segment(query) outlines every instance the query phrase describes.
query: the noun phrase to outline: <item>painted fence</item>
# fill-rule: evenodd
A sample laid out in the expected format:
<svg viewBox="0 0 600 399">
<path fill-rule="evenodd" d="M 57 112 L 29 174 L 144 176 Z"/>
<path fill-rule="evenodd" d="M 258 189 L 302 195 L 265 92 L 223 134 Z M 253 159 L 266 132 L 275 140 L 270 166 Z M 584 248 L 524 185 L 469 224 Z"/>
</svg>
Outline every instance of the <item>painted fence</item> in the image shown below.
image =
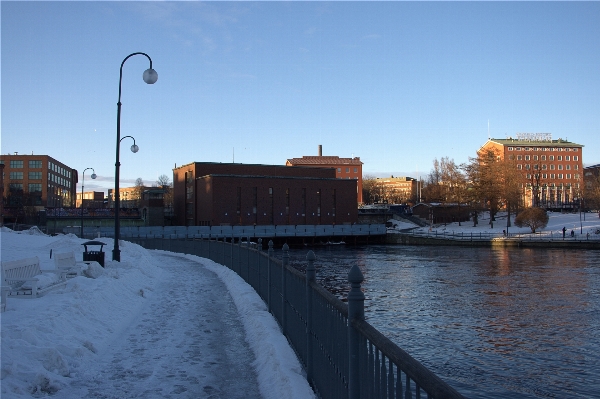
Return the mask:
<svg viewBox="0 0 600 399">
<path fill-rule="evenodd" d="M 308 380 L 321 399 L 387 398 L 392 399 L 420 398 L 422 394 L 430 398 L 463 398 L 460 394 L 371 326 L 364 318 L 364 295 L 361 290 L 362 274 L 357 265 L 353 265 L 349 272 L 351 286 L 347 305 L 315 282 L 315 256 L 312 251 L 308 251 L 306 275 L 289 266 L 289 251 L 286 243 L 283 247 L 280 260 L 276 258 L 272 240 L 268 246 L 268 250 L 264 252 L 262 239 L 258 238 L 256 242 L 182 238 L 172 235 L 170 239 L 138 237 L 128 239 L 150 249 L 158 249 L 190 254 L 208 258 L 233 270 L 252 286 L 265 302 L 269 310 L 277 320 L 305 368 Z"/>
</svg>

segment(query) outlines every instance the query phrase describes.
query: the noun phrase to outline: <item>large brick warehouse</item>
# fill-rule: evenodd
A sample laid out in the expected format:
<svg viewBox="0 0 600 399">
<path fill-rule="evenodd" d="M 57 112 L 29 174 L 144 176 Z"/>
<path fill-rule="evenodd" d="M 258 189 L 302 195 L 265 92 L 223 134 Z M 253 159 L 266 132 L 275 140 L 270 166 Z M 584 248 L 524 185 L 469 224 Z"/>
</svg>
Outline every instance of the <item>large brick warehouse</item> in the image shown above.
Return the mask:
<svg viewBox="0 0 600 399">
<path fill-rule="evenodd" d="M 294 167 L 286 166 L 196 162 L 174 168 L 173 173 L 175 224 L 180 225 L 294 225 L 347 224 L 357 222 L 357 210 L 356 181 L 337 179 L 335 168 Z"/>
</svg>

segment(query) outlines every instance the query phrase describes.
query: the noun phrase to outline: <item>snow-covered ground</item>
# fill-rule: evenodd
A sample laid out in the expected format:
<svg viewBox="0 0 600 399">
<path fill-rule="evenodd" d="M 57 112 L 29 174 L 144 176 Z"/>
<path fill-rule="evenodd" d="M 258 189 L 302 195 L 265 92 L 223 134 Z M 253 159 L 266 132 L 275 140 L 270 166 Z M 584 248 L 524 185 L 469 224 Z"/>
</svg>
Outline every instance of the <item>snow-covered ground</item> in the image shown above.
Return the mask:
<svg viewBox="0 0 600 399">
<path fill-rule="evenodd" d="M 453 234 L 487 233 L 499 236 L 503 236 L 503 230 L 507 230 L 507 214 L 502 212 L 496 215 L 496 220 L 493 224 L 493 228 L 490 224 L 489 214 L 480 215 L 477 226 L 474 227 L 472 221 L 462 222 L 460 227 L 457 222 L 445 224 L 437 224 L 431 227 L 420 227 L 408 221 L 391 219 L 392 227 L 388 229 L 388 233 L 400 232 L 429 233 L 427 232 L 442 234 L 442 233 Z M 598 213 L 591 213 L 581 214 L 581 221 L 579 213 L 567 213 L 549 212 L 549 221 L 546 227 L 535 232 L 538 234 L 551 234 L 556 237 L 562 237 L 562 229 L 565 228 L 567 237 L 570 237 L 571 229 L 576 239 L 588 239 L 600 240 L 600 235 L 595 232 L 600 229 L 600 219 Z M 531 230 L 528 226 L 519 228 L 514 225 L 514 215 L 511 215 L 511 225 L 508 229 L 509 235 L 518 234 L 527 235 L 531 234 Z"/>
<path fill-rule="evenodd" d="M 251 287 L 232 271 L 209 260 L 193 256 L 148 250 L 128 242 L 122 242 L 121 262 L 110 261 L 110 249 L 106 255 L 106 267 L 96 279 L 82 276 L 70 279 L 65 287 L 53 291 L 38 299 L 8 299 L 6 311 L 1 314 L 1 358 L 0 381 L 2 398 L 25 398 L 51 396 L 63 398 L 200 398 L 310 398 L 314 397 L 296 357 L 265 305 Z M 35 229 L 19 234 L 3 227 L 0 238 L 2 261 L 38 256 L 42 270 L 55 268 L 49 253 L 75 252 L 77 259 L 82 260 L 82 240 L 72 235 L 46 236 Z M 112 239 L 99 239 L 111 247 Z"/>
</svg>

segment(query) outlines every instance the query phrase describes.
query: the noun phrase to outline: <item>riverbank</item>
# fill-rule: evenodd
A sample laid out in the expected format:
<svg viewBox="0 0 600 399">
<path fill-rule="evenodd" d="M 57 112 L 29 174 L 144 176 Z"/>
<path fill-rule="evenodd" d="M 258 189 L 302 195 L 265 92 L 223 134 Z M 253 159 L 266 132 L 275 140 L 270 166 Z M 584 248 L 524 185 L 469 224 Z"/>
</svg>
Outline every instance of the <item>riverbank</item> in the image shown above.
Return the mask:
<svg viewBox="0 0 600 399">
<path fill-rule="evenodd" d="M 389 221 L 393 226 L 387 229 L 386 244 L 415 245 L 436 245 L 459 246 L 495 247 L 526 247 L 584 249 L 600 249 L 600 219 L 596 213 L 578 214 L 549 213 L 549 221 L 546 227 L 534 233 L 527 227 L 518 228 L 514 226 L 514 217 L 511 217 L 511 225 L 507 227 L 507 215 L 500 213 L 491 224 L 488 216 L 481 217 L 477 226 L 470 222 L 454 223 L 424 227 L 419 227 L 408 221 L 393 219 Z"/>
<path fill-rule="evenodd" d="M 494 247 L 550 248 L 579 249 L 596 249 L 600 250 L 600 239 L 590 240 L 579 240 L 567 238 L 563 240 L 557 239 L 539 239 L 528 237 L 507 237 L 474 238 L 455 236 L 456 237 L 442 235 L 438 236 L 417 235 L 409 233 L 399 233 L 388 233 L 386 236 L 386 244 L 417 245 L 436 245 L 459 246 Z"/>
</svg>

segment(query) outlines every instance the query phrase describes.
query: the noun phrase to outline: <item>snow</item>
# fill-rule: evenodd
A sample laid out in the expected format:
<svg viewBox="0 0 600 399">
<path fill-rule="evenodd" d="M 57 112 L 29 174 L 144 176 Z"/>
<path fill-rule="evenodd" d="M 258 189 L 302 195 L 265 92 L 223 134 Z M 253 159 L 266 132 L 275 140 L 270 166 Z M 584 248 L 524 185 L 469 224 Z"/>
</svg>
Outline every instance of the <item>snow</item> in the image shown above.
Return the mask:
<svg viewBox="0 0 600 399">
<path fill-rule="evenodd" d="M 264 303 L 250 286 L 231 270 L 204 258 L 161 251 L 150 251 L 124 240 L 121 246 L 121 262 L 110 261 L 110 250 L 106 254 L 105 269 L 91 268 L 86 274 L 69 280 L 65 287 L 54 290 L 39 299 L 8 299 L 6 311 L 0 315 L 1 339 L 0 396 L 4 398 L 34 398 L 52 395 L 62 398 L 119 398 L 212 397 L 315 398 L 298 360 Z M 55 269 L 49 254 L 73 251 L 80 260 L 84 241 L 73 235 L 46 236 L 36 228 L 18 233 L 3 227 L 0 236 L 2 262 L 38 256 L 41 269 Z M 562 235 L 562 227 L 573 230 L 578 238 L 600 239 L 594 232 L 600 228 L 598 214 L 587 213 L 580 223 L 579 214 L 549 213 L 550 221 L 544 231 Z M 432 232 L 487 232 L 501 235 L 506 226 L 506 215 L 500 214 L 492 229 L 486 217 L 480 218 L 477 228 L 470 222 L 434 226 Z M 429 227 L 420 228 L 409 222 L 390 220 L 395 226 L 387 231 L 429 231 Z M 512 226 L 509 233 L 530 234 L 529 228 L 518 228 Z M 112 239 L 99 238 L 104 242 L 110 247 Z"/>
<path fill-rule="evenodd" d="M 8 398 L 26 398 L 52 396 L 63 398 L 131 398 L 198 397 L 241 398 L 252 397 L 275 398 L 315 398 L 298 360 L 264 303 L 251 287 L 232 271 L 207 259 L 162 251 L 150 251 L 124 240 L 120 245 L 122 262 L 110 261 L 110 250 L 106 254 L 105 269 L 88 271 L 93 278 L 81 276 L 69 280 L 65 287 L 54 290 L 38 299 L 7 299 L 7 310 L 0 315 L 1 341 L 0 396 Z M 77 259 L 82 259 L 82 240 L 73 235 L 46 236 L 37 229 L 19 233 L 3 228 L 0 234 L 2 261 L 39 256 L 41 269 L 54 269 L 54 263 L 49 254 L 74 251 Z M 113 240 L 100 238 L 109 247 Z"/>
<path fill-rule="evenodd" d="M 461 227 L 457 222 L 445 224 L 437 224 L 431 227 L 420 227 L 410 221 L 393 219 L 388 220 L 393 225 L 388 229 L 388 233 L 404 232 L 423 233 L 436 233 L 440 234 L 444 233 L 448 234 L 487 233 L 499 236 L 503 236 L 503 230 L 507 229 L 507 215 L 505 212 L 501 212 L 496 215 L 493 227 L 490 225 L 489 214 L 485 214 L 478 219 L 478 225 L 474 227 L 472 221 L 461 222 Z M 562 237 L 562 230 L 564 226 L 567 231 L 568 238 L 572 229 L 576 239 L 582 240 L 588 239 L 600 240 L 600 235 L 595 233 L 600 227 L 600 218 L 598 213 L 589 213 L 581 214 L 581 222 L 579 213 L 570 213 L 548 212 L 549 222 L 545 228 L 537 230 L 535 234 L 552 234 Z M 532 230 L 528 227 L 519 228 L 514 225 L 514 215 L 511 215 L 511 227 L 508 228 L 510 234 L 530 235 Z"/>
</svg>

